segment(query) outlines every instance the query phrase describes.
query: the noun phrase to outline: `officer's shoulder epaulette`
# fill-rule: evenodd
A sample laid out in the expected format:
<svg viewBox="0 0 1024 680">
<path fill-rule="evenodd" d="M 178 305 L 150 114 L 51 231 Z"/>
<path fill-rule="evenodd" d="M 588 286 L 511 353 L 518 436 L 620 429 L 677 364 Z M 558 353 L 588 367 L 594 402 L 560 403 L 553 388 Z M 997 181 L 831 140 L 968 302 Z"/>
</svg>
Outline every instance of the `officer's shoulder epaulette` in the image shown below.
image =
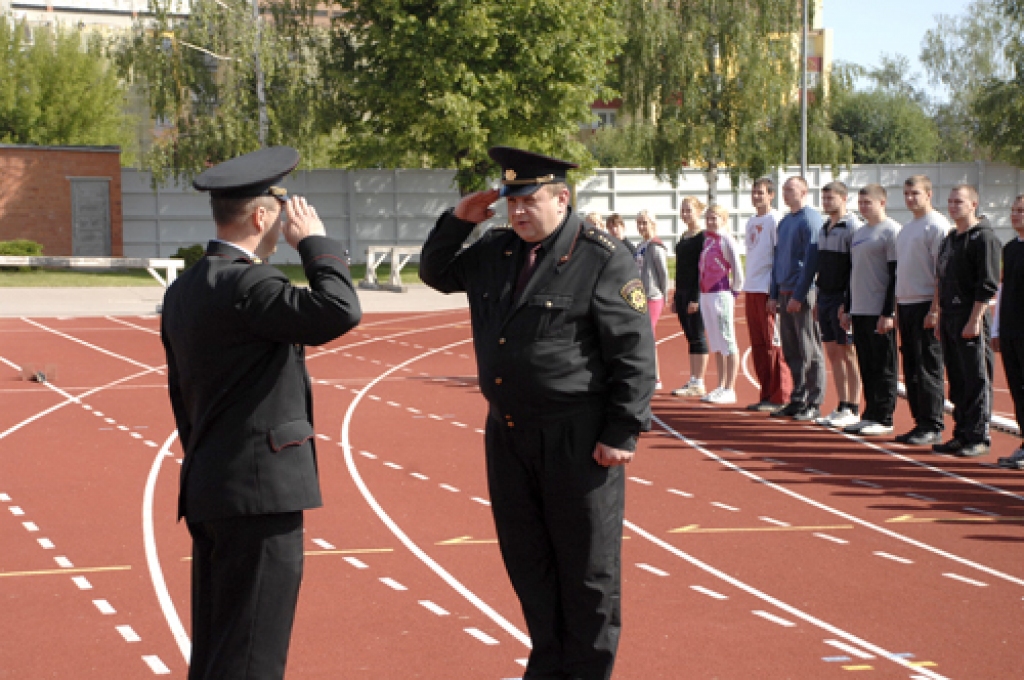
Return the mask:
<svg viewBox="0 0 1024 680">
<path fill-rule="evenodd" d="M 602 246 L 610 252 L 614 252 L 616 249 L 616 245 L 610 236 L 605 232 L 594 227 L 584 227 L 583 234 L 585 238 Z"/>
</svg>

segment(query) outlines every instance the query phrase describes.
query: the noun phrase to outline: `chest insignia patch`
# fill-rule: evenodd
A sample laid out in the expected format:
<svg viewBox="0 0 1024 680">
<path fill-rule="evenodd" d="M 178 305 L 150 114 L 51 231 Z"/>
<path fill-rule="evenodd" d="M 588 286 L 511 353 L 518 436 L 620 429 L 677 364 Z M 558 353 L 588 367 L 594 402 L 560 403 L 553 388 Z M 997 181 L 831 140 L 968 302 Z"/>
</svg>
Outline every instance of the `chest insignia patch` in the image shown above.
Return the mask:
<svg viewBox="0 0 1024 680">
<path fill-rule="evenodd" d="M 632 279 L 621 288 L 620 293 L 624 300 L 639 313 L 647 313 L 647 299 L 643 289 L 643 285 L 639 279 Z"/>
</svg>

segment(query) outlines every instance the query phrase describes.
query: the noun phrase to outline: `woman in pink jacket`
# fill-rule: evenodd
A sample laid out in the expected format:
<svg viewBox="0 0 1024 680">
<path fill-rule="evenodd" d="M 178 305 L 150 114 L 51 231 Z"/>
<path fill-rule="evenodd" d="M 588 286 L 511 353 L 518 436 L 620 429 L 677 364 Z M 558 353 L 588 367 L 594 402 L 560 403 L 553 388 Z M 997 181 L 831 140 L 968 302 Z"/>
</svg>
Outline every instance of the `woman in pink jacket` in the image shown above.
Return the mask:
<svg viewBox="0 0 1024 680">
<path fill-rule="evenodd" d="M 704 396 L 701 401 L 719 404 L 736 404 L 735 383 L 739 367 L 739 355 L 736 340 L 734 315 L 736 294 L 743 287 L 743 268 L 739 260 L 737 243 L 728 230 L 729 214 L 724 207 L 713 205 L 705 212 L 706 236 L 699 263 L 700 306 L 711 352 L 715 355 L 719 378 L 719 386 Z"/>
</svg>

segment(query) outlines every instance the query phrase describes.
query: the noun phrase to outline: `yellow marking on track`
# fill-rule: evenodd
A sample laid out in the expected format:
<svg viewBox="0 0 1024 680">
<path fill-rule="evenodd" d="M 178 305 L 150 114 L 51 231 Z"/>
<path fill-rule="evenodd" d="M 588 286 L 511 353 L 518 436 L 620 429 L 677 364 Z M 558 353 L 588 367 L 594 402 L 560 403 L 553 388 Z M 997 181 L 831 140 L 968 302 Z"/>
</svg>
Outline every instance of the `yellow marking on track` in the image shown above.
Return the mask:
<svg viewBox="0 0 1024 680">
<path fill-rule="evenodd" d="M 843 530 L 849 530 L 855 527 L 851 525 L 804 526 L 776 527 L 749 527 L 727 528 L 700 528 L 700 525 L 693 524 L 669 530 L 669 533 L 726 533 L 749 532 L 783 532 L 806 531 Z"/>
<path fill-rule="evenodd" d="M 436 545 L 460 545 L 483 544 L 492 544 L 497 543 L 497 539 L 473 539 L 472 536 L 463 536 L 455 538 L 437 542 Z"/>
<path fill-rule="evenodd" d="M 103 572 L 122 571 L 126 571 L 132 568 L 130 565 L 116 565 L 118 566 L 96 567 L 90 567 L 55 569 L 8 572 L 0 572 L 0 577 L 30 576 L 41 575 L 74 574 Z"/>
<path fill-rule="evenodd" d="M 909 665 L 915 667 L 936 667 L 938 663 L 930 661 L 920 661 L 918 662 L 909 662 Z"/>
<path fill-rule="evenodd" d="M 873 670 L 873 666 L 869 665 L 846 665 L 841 668 L 850 671 L 860 671 Z"/>
<path fill-rule="evenodd" d="M 916 517 L 913 515 L 903 515 L 887 519 L 885 523 L 938 523 L 942 524 L 961 523 L 1015 523 L 1024 522 L 1024 517 L 962 517 L 942 518 Z"/>
</svg>

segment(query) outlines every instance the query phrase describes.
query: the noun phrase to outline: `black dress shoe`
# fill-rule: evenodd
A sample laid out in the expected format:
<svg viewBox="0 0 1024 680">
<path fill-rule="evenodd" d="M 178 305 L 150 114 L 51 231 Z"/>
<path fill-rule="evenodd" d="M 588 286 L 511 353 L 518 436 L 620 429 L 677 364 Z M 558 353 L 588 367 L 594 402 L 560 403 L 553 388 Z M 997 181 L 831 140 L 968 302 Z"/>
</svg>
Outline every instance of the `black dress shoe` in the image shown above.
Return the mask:
<svg viewBox="0 0 1024 680">
<path fill-rule="evenodd" d="M 773 411 L 770 415 L 772 417 L 792 417 L 806 410 L 806 406 L 800 402 L 792 402 L 777 410 Z"/>
<path fill-rule="evenodd" d="M 987 454 L 991 451 L 989 445 L 984 442 L 977 442 L 975 443 L 964 444 L 961 449 L 954 454 L 958 457 L 967 458 L 979 457 Z"/>
<path fill-rule="evenodd" d="M 961 440 L 955 437 L 946 442 L 932 445 L 932 451 L 938 453 L 951 454 L 955 454 L 965 447 L 965 443 Z"/>
<path fill-rule="evenodd" d="M 902 443 L 913 446 L 920 446 L 931 445 L 941 443 L 941 432 L 933 432 L 919 431 Z"/>
<path fill-rule="evenodd" d="M 916 427 L 910 431 L 896 436 L 895 439 L 896 442 L 906 444 L 914 437 L 922 432 Z M 928 442 L 931 443 L 936 443 L 934 442 Z"/>
<path fill-rule="evenodd" d="M 793 416 L 793 420 L 802 422 L 813 421 L 820 417 L 821 415 L 819 408 L 815 406 L 810 406 Z"/>
</svg>

